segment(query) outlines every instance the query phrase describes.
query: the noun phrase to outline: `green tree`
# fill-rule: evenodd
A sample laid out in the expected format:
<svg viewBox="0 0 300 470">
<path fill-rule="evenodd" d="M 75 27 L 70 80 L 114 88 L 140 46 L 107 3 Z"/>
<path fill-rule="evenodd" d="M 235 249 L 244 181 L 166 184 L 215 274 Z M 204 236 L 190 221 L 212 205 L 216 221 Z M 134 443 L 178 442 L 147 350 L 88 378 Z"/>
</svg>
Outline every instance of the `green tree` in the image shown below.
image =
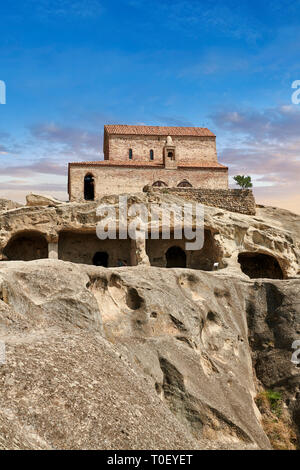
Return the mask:
<svg viewBox="0 0 300 470">
<path fill-rule="evenodd" d="M 237 175 L 238 176 L 234 176 L 234 179 L 237 184 L 238 185 L 243 189 L 253 188 L 252 187 L 251 176 Z"/>
</svg>

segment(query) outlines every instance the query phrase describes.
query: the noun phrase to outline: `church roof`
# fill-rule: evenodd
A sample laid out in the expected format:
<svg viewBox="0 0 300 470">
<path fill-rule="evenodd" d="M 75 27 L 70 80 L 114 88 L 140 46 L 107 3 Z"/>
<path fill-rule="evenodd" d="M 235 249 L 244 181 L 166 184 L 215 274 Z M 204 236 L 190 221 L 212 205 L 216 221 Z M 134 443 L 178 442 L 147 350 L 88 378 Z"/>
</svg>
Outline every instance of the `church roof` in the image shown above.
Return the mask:
<svg viewBox="0 0 300 470">
<path fill-rule="evenodd" d="M 87 166 L 85 167 L 93 166 L 116 167 L 125 167 L 130 168 L 141 167 L 162 168 L 162 169 L 166 167 L 161 163 L 157 163 L 144 161 L 120 161 L 98 160 L 100 161 L 95 161 L 73 162 L 69 163 L 69 166 Z M 199 162 L 198 164 L 194 163 L 186 163 L 180 162 L 177 167 L 182 169 L 189 168 L 201 169 L 202 168 L 214 168 L 227 169 L 228 167 L 217 162 Z"/>
<path fill-rule="evenodd" d="M 111 125 L 104 125 L 104 133 L 111 135 L 113 134 L 118 135 L 143 135 L 166 136 L 192 136 L 211 137 L 215 137 L 215 134 L 206 128 L 198 127 L 193 127 L 157 126 L 135 125 L 124 125 L 115 124 Z"/>
</svg>

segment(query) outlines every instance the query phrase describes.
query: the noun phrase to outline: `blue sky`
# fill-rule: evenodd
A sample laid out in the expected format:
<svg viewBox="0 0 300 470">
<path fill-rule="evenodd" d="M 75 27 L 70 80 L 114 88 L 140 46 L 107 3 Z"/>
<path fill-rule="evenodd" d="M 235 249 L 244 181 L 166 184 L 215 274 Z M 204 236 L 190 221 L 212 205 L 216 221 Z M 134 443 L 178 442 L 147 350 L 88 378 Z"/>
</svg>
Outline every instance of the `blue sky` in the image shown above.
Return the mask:
<svg viewBox="0 0 300 470">
<path fill-rule="evenodd" d="M 300 105 L 291 104 L 292 82 L 300 78 L 300 1 L 228 1 L 102 0 L 24 0 L 1 3 L 0 58 L 0 80 L 6 81 L 7 103 L 0 106 L 0 196 L 21 200 L 30 191 L 47 193 L 66 199 L 67 161 L 102 159 L 102 133 L 104 123 L 207 126 L 217 134 L 219 161 L 229 165 L 231 174 L 251 174 L 255 183 L 255 194 L 259 202 L 284 207 L 300 213 Z"/>
</svg>

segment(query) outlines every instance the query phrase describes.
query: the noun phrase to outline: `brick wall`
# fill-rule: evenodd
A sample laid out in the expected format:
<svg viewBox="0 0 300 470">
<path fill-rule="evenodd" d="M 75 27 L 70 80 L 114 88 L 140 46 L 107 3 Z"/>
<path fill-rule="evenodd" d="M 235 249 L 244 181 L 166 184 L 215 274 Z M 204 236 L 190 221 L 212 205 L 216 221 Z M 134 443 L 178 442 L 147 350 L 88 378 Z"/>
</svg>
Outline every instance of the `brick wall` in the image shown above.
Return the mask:
<svg viewBox="0 0 300 470">
<path fill-rule="evenodd" d="M 196 188 L 227 189 L 228 185 L 228 177 L 226 168 L 221 168 L 211 169 L 203 168 L 193 169 L 195 168 L 168 170 L 164 168 L 146 168 L 148 167 L 137 168 L 100 166 L 86 164 L 85 166 L 70 166 L 69 185 L 69 196 L 71 201 L 84 201 L 84 178 L 87 173 L 91 173 L 94 177 L 95 185 L 95 199 L 98 199 L 104 195 L 141 192 L 146 185 L 151 185 L 156 181 L 160 180 L 165 182 L 167 186 L 176 187 L 182 180 L 186 179 Z"/>
<path fill-rule="evenodd" d="M 211 206 L 220 208 L 234 212 L 251 215 L 255 215 L 256 209 L 255 199 L 252 190 L 230 189 L 225 190 L 223 189 L 207 189 L 173 188 L 163 188 L 164 193 L 176 194 L 191 201 L 196 201 L 208 206 Z M 152 187 L 147 190 L 156 192 L 162 190 L 159 188 L 154 188 Z"/>
<path fill-rule="evenodd" d="M 105 158 L 111 161 L 129 161 L 128 155 L 130 147 L 133 151 L 133 156 L 132 160 L 145 161 L 150 161 L 150 150 L 154 150 L 154 162 L 159 163 L 163 163 L 163 149 L 167 136 L 144 136 L 140 135 L 130 136 L 109 135 L 109 145 L 104 146 Z M 176 151 L 177 161 L 187 163 L 212 162 L 217 162 L 216 142 L 215 137 L 200 137 L 183 136 L 179 137 L 172 137 L 173 142 L 176 147 Z"/>
</svg>

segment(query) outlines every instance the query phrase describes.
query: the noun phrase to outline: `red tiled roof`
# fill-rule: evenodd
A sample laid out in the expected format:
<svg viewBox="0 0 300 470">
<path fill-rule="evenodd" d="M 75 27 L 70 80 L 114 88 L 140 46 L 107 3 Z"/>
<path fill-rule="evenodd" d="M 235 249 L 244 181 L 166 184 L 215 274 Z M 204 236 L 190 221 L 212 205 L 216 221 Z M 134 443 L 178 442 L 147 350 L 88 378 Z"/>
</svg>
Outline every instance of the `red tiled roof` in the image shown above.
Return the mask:
<svg viewBox="0 0 300 470">
<path fill-rule="evenodd" d="M 69 166 L 92 166 L 115 167 L 124 167 L 131 168 L 144 167 L 157 168 L 161 169 L 165 168 L 163 164 L 156 163 L 150 162 L 134 161 L 130 162 L 113 161 L 109 161 L 95 161 L 77 162 L 73 162 L 69 163 Z M 217 162 L 202 162 L 198 164 L 192 163 L 183 163 L 178 165 L 178 168 L 183 168 L 181 169 L 188 168 L 214 168 L 227 169 L 228 167 L 221 164 Z"/>
<path fill-rule="evenodd" d="M 104 125 L 104 132 L 109 134 L 128 135 L 144 135 L 167 136 L 194 136 L 211 137 L 215 137 L 215 134 L 206 128 L 194 127 L 174 127 L 156 126 L 134 125 Z"/>
</svg>

